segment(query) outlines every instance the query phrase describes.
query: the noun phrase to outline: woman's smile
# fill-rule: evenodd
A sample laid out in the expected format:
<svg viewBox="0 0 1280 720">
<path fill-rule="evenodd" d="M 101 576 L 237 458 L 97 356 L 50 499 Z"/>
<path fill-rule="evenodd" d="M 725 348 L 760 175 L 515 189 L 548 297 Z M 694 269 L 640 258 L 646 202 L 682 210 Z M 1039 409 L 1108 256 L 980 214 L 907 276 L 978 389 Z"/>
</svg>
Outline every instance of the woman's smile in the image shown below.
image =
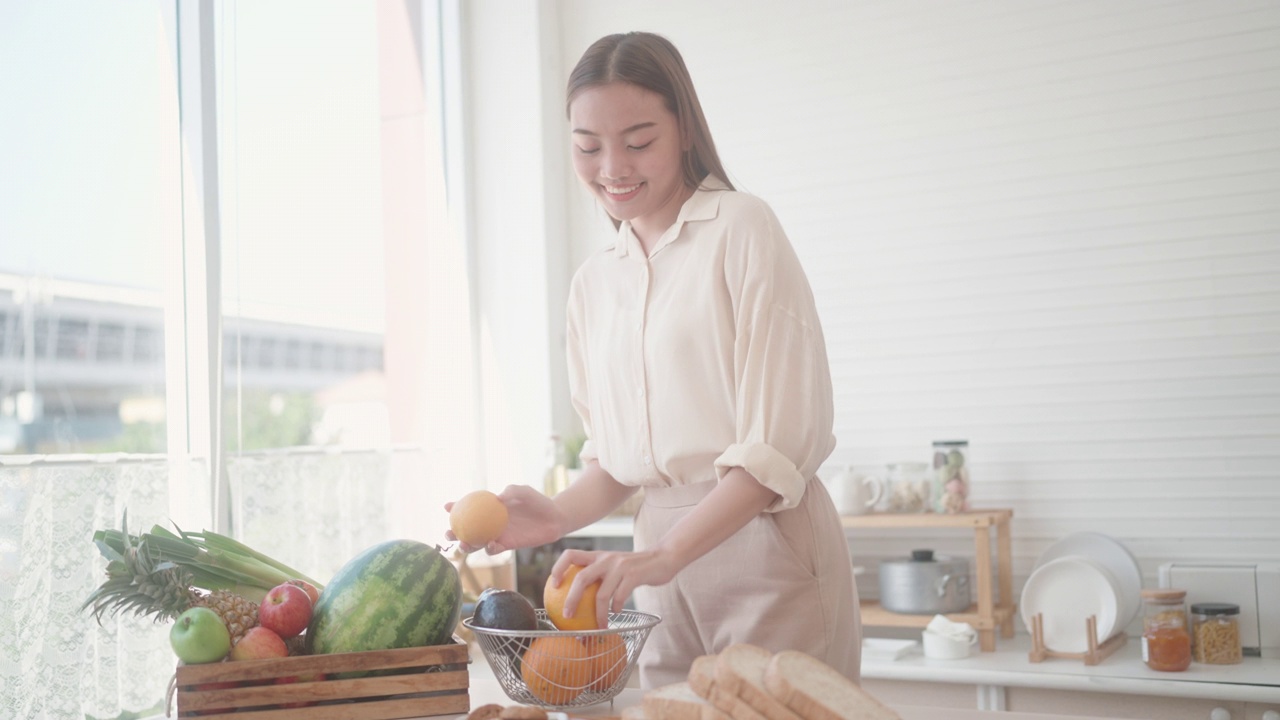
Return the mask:
<svg viewBox="0 0 1280 720">
<path fill-rule="evenodd" d="M 628 185 L 601 185 L 611 201 L 618 202 L 625 202 L 635 197 L 639 192 L 643 185 L 643 183 Z"/>
</svg>

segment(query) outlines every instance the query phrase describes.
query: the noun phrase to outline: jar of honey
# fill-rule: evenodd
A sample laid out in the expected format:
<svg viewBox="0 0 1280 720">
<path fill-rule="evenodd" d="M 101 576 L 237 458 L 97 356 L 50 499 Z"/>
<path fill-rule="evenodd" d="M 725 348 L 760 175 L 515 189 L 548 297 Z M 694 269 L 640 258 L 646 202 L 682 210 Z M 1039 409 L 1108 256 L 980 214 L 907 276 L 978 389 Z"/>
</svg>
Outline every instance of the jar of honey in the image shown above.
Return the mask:
<svg viewBox="0 0 1280 720">
<path fill-rule="evenodd" d="M 1143 589 L 1141 593 L 1143 608 L 1142 656 L 1147 665 L 1153 670 L 1170 672 L 1186 670 L 1192 664 L 1191 639 L 1185 600 L 1186 591 L 1178 589 Z"/>
</svg>

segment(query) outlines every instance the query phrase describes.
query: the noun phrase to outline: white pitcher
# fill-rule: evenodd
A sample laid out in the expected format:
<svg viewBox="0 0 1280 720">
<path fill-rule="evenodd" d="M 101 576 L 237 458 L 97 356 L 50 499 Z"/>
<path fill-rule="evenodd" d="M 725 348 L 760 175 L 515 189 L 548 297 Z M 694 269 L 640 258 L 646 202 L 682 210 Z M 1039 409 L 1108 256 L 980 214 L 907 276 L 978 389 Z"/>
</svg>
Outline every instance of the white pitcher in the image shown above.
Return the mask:
<svg viewBox="0 0 1280 720">
<path fill-rule="evenodd" d="M 843 470 L 826 483 L 836 509 L 840 515 L 858 515 L 867 513 L 881 498 L 884 492 L 884 483 L 881 479 L 856 473 L 851 466 L 846 466 Z"/>
</svg>

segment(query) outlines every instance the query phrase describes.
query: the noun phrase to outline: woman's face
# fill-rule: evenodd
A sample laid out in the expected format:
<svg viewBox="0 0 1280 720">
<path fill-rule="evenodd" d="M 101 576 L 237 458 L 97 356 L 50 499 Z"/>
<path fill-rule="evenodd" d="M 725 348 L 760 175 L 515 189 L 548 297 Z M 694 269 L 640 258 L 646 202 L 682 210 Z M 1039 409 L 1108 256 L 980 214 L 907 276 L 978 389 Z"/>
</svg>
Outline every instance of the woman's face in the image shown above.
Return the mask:
<svg viewBox="0 0 1280 720">
<path fill-rule="evenodd" d="M 630 221 L 640 239 L 651 243 L 674 222 L 684 201 L 692 193 L 684 184 L 681 171 L 682 147 L 677 119 L 666 107 L 660 95 L 628 83 L 615 82 L 583 90 L 571 102 L 569 114 L 572 137 L 572 156 L 576 174 L 612 217 L 621 221 Z"/>
</svg>

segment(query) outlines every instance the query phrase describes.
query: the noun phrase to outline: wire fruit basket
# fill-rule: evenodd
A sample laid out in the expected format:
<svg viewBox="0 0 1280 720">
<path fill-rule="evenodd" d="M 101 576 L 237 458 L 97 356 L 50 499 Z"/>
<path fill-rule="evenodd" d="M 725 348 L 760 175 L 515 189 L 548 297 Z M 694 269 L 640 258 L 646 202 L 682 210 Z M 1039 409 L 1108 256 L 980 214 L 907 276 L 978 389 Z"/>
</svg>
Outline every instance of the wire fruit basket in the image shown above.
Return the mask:
<svg viewBox="0 0 1280 720">
<path fill-rule="evenodd" d="M 506 630 L 473 626 L 471 618 L 464 619 L 463 625 L 472 631 L 505 693 L 514 701 L 523 704 L 555 709 L 584 707 L 612 700 L 625 687 L 651 629 L 662 620 L 658 615 L 625 609 L 619 613 L 610 613 L 607 629 L 584 631 L 538 630 L 534 631 Z M 552 627 L 543 608 L 536 611 L 540 627 Z"/>
</svg>

